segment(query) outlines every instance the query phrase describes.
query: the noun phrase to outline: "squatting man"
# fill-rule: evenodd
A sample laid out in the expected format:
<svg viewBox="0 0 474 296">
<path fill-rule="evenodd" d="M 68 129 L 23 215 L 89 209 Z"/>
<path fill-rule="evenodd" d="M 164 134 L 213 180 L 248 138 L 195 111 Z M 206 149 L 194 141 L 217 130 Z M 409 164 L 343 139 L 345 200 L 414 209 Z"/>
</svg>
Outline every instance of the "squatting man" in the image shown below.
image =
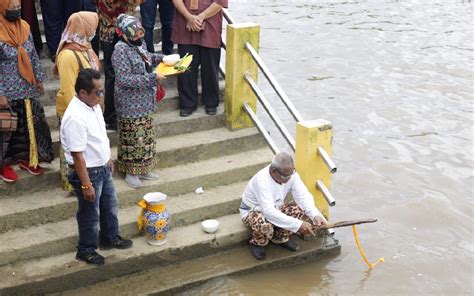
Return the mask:
<svg viewBox="0 0 474 296">
<path fill-rule="evenodd" d="M 272 163 L 261 170 L 249 181 L 243 193 L 242 200 L 239 210 L 243 223 L 252 229 L 252 237 L 250 241 L 251 250 L 256 259 L 261 260 L 265 258 L 265 247 L 270 241 L 292 251 L 299 250 L 298 244 L 289 239 L 291 234 L 297 232 L 304 235 L 310 234 L 314 235 L 318 227 L 328 224 L 326 220 L 315 206 L 313 197 L 304 184 L 295 169 L 292 156 L 285 152 L 280 152 L 273 158 Z M 283 202 L 290 191 L 295 201 L 287 203 Z"/>
</svg>

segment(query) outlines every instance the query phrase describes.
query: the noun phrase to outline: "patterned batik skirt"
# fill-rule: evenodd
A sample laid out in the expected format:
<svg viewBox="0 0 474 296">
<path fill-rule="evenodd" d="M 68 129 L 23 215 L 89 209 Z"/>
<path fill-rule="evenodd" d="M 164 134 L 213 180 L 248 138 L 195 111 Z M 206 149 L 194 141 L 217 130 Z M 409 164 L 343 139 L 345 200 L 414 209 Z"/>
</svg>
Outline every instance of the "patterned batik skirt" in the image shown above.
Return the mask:
<svg viewBox="0 0 474 296">
<path fill-rule="evenodd" d="M 118 171 L 128 174 L 137 175 L 145 174 L 151 171 L 155 165 L 155 151 L 156 147 L 155 138 L 155 130 L 153 124 L 153 117 L 151 114 L 146 116 L 137 118 L 128 118 L 118 117 L 119 144 L 118 149 Z"/>
<path fill-rule="evenodd" d="M 0 132 L 1 136 L 2 159 L 0 159 L 0 165 L 10 164 L 17 160 L 24 160 L 29 161 L 30 153 L 30 140 L 27 119 L 25 100 L 16 100 L 8 103 L 13 111 L 17 113 L 18 117 L 18 123 L 17 130 L 11 133 L 4 133 Z M 43 107 L 39 101 L 35 99 L 30 99 L 32 116 L 36 142 L 38 159 L 39 162 L 50 162 L 54 159 L 54 155 L 50 130 L 48 123 L 47 123 Z"/>
</svg>

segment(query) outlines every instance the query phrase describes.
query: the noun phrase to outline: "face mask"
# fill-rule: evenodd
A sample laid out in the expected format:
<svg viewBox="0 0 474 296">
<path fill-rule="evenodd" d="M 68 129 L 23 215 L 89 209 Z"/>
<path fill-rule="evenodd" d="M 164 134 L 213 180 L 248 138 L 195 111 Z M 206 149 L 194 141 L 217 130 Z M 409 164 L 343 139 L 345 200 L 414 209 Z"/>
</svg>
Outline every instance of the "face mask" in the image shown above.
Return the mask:
<svg viewBox="0 0 474 296">
<path fill-rule="evenodd" d="M 21 18 L 21 9 L 16 9 L 18 10 L 6 10 L 5 17 L 7 20 L 11 22 L 16 21 Z"/>
<path fill-rule="evenodd" d="M 141 46 L 142 44 L 143 39 L 141 38 L 133 41 L 130 41 L 130 45 L 131 44 L 135 46 Z"/>
</svg>

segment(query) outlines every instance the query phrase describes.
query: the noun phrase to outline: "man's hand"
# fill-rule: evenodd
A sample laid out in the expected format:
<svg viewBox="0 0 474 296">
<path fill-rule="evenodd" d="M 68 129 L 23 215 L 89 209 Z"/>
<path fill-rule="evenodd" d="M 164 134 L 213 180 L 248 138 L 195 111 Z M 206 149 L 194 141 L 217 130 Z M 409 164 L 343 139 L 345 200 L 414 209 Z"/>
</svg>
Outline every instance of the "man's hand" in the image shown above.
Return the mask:
<svg viewBox="0 0 474 296">
<path fill-rule="evenodd" d="M 36 87 L 38 91 L 40 94 L 44 94 L 44 87 L 43 83 L 40 82 L 36 84 Z"/>
<path fill-rule="evenodd" d="M 90 202 L 94 202 L 95 200 L 96 195 L 95 194 L 95 190 L 93 186 L 92 185 L 86 189 L 82 189 L 83 196 L 86 201 Z"/>
<path fill-rule="evenodd" d="M 313 224 L 317 227 L 319 228 L 320 227 L 324 225 L 327 225 L 327 223 L 324 218 L 320 216 L 316 216 L 313 220 Z"/>
<path fill-rule="evenodd" d="M 0 108 L 3 109 L 7 109 L 9 105 L 8 103 L 8 99 L 4 96 L 0 96 Z"/>
<path fill-rule="evenodd" d="M 112 175 L 114 172 L 114 163 L 112 159 L 111 158 L 108 162 L 108 166 Z"/>
<path fill-rule="evenodd" d="M 300 234 L 305 235 L 310 234 L 314 236 L 315 236 L 315 234 L 312 229 L 312 225 L 308 222 L 304 221 L 303 222 L 298 231 Z"/>
<path fill-rule="evenodd" d="M 157 80 L 159 81 L 157 82 L 161 82 L 165 79 L 167 78 L 164 76 L 164 75 L 157 72 L 155 72 Z"/>
<path fill-rule="evenodd" d="M 190 31 L 195 31 L 197 32 L 201 30 L 202 28 L 203 21 L 202 17 L 201 17 L 197 15 L 191 15 L 187 21 L 188 21 L 186 28 Z"/>
</svg>

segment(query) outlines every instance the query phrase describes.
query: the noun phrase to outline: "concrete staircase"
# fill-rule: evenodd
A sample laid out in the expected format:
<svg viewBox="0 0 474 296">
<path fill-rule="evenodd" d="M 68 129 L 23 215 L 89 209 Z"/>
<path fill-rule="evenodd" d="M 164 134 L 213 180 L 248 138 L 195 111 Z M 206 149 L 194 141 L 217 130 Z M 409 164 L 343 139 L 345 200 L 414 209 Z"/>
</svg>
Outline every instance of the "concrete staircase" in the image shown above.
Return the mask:
<svg viewBox="0 0 474 296">
<path fill-rule="evenodd" d="M 157 137 L 157 172 L 160 176 L 160 180 L 144 182 L 144 187 L 132 190 L 117 173 L 114 178 L 120 205 L 119 218 L 121 236 L 134 239 L 134 248 L 127 250 L 98 251 L 106 257 L 106 264 L 100 267 L 91 266 L 74 260 L 77 237 L 77 227 L 75 216 L 77 200 L 61 190 L 58 157 L 58 129 L 54 103 L 59 84 L 50 70 L 53 64 L 46 58 L 41 61 L 49 77 L 45 83 L 46 93 L 41 97 L 52 131 L 56 157 L 52 164 L 46 165 L 44 175 L 35 177 L 18 170 L 21 179 L 15 184 L 0 183 L 0 295 L 42 295 L 46 294 L 99 295 L 173 294 L 216 277 L 303 262 L 323 256 L 336 254 L 341 250 L 337 240 L 329 236 L 322 236 L 310 241 L 299 241 L 301 251 L 292 253 L 277 247 L 269 246 L 266 261 L 256 261 L 251 255 L 247 245 L 249 232 L 240 221 L 238 210 L 241 194 L 248 180 L 260 169 L 269 163 L 272 153 L 256 129 L 252 128 L 232 132 L 224 128 L 224 116 L 222 106 L 215 116 L 207 116 L 202 108 L 190 117 L 182 118 L 178 115 L 178 97 L 176 89 L 176 78 L 170 77 L 165 84 L 167 94 L 155 113 L 155 126 Z M 172 229 L 164 246 L 154 247 L 148 245 L 137 229 L 136 223 L 140 210 L 136 204 L 146 192 L 159 191 L 168 194 L 167 207 L 172 215 Z M 220 221 L 220 229 L 214 234 L 207 234 L 202 231 L 200 221 L 214 217 Z M 112 147 L 112 158 L 116 159 L 117 132 L 108 132 Z M 206 193 L 198 195 L 193 192 L 198 187 L 203 187 Z M 221 91 L 225 84 L 221 80 Z"/>
</svg>

